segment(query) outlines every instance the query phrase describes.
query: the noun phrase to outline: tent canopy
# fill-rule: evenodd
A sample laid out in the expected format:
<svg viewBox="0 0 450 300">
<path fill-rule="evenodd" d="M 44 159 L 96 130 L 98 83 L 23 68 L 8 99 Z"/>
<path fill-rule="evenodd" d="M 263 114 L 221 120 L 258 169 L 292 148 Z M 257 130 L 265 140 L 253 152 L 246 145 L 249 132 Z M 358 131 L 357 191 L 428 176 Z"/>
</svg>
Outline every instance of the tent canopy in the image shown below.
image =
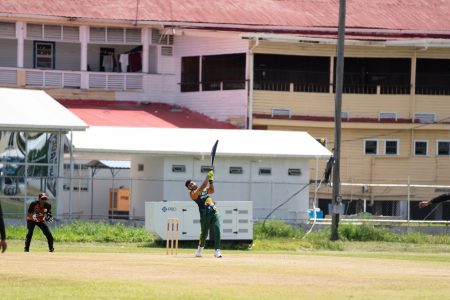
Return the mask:
<svg viewBox="0 0 450 300">
<path fill-rule="evenodd" d="M 159 155 L 163 156 L 168 155 L 209 155 L 212 147 L 216 140 L 220 140 L 217 152 L 217 157 L 257 157 L 328 158 L 333 154 L 306 132 L 294 131 L 248 130 L 212 129 L 160 128 L 112 127 L 93 126 L 83 132 L 73 132 L 72 144 L 76 155 L 87 156 L 93 155 L 102 156 L 120 155 L 121 159 L 129 159 L 137 155 Z"/>
<path fill-rule="evenodd" d="M 130 161 L 112 160 L 93 160 L 86 164 L 88 166 L 92 168 L 101 169 L 130 169 L 131 167 L 131 163 Z"/>
<path fill-rule="evenodd" d="M 74 114 L 59 103 L 44 91 L 37 90 L 6 88 L 0 88 L 1 109 L 0 110 L 0 129 L 5 130 L 34 131 L 44 131 L 48 132 L 78 130 L 85 130 L 89 126 Z"/>
</svg>

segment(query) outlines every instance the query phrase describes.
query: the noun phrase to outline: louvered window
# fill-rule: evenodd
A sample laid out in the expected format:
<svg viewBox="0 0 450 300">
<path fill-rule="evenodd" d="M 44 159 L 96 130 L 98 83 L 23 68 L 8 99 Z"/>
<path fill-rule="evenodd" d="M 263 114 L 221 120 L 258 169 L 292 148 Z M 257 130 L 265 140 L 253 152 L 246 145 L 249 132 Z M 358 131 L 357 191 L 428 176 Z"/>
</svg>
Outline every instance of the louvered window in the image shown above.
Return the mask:
<svg viewBox="0 0 450 300">
<path fill-rule="evenodd" d="M 0 36 L 7 37 L 15 37 L 15 23 L 8 23 L 0 22 Z"/>
<path fill-rule="evenodd" d="M 121 28 L 107 28 L 107 41 L 110 42 L 119 43 L 123 43 L 124 41 L 124 30 Z"/>
<path fill-rule="evenodd" d="M 167 46 L 162 46 L 161 49 L 161 55 L 164 56 L 173 56 L 173 47 Z"/>
<path fill-rule="evenodd" d="M 126 42 L 129 43 L 141 43 L 141 30 L 139 29 L 126 29 L 125 34 L 126 32 Z"/>
<path fill-rule="evenodd" d="M 272 110 L 272 117 L 275 116 L 285 116 L 290 117 L 291 115 L 290 109 L 274 108 Z"/>
<path fill-rule="evenodd" d="M 152 44 L 159 44 L 161 37 L 160 31 L 156 29 L 152 29 L 151 34 L 151 38 Z"/>
<path fill-rule="evenodd" d="M 434 123 L 436 119 L 435 114 L 433 113 L 415 113 L 415 119 L 420 121 L 420 123 Z"/>
<path fill-rule="evenodd" d="M 79 41 L 79 27 L 71 27 L 63 26 L 63 40 L 72 41 Z"/>
<path fill-rule="evenodd" d="M 44 28 L 44 37 L 45 39 L 60 40 L 61 38 L 61 26 L 49 25 L 45 25 Z"/>
<path fill-rule="evenodd" d="M 90 27 L 90 42 L 105 42 L 119 44 L 132 43 L 137 44 L 141 44 L 141 30 L 139 29 L 112 28 L 96 27 Z"/>
<path fill-rule="evenodd" d="M 43 36 L 43 25 L 39 24 L 27 24 L 27 37 L 30 38 L 37 38 L 41 39 Z"/>
<path fill-rule="evenodd" d="M 174 41 L 174 36 L 172 35 L 167 35 L 161 34 L 161 32 L 157 29 L 152 29 L 151 33 L 152 33 L 151 39 L 152 43 L 152 44 L 167 45 L 173 45 Z"/>
<path fill-rule="evenodd" d="M 94 27 L 90 27 L 90 38 L 89 38 L 91 42 L 105 42 L 106 40 L 106 28 Z"/>
<path fill-rule="evenodd" d="M 75 26 L 66 26 L 53 25 L 35 24 L 27 24 L 27 39 L 39 39 L 54 40 L 75 41 L 79 41 L 79 28 Z"/>
</svg>

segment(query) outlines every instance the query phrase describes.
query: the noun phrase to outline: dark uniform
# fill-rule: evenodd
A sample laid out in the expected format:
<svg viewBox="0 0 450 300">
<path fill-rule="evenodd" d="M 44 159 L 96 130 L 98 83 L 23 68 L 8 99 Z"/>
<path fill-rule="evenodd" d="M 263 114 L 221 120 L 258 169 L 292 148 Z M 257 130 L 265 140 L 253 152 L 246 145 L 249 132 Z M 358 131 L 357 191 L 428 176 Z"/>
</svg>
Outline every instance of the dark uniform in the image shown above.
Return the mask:
<svg viewBox="0 0 450 300">
<path fill-rule="evenodd" d="M 215 249 L 220 249 L 220 217 L 218 213 L 213 200 L 208 193 L 207 189 L 202 190 L 204 191 L 197 190 L 190 193 L 192 200 L 195 201 L 199 208 L 201 228 L 200 240 L 199 242 L 200 248 L 205 246 L 206 239 L 208 232 L 211 227 L 213 228 Z"/>
<path fill-rule="evenodd" d="M 450 200 L 450 193 L 446 193 L 442 194 L 430 200 L 430 203 L 433 204 L 434 204 Z"/>
<path fill-rule="evenodd" d="M 0 205 L 0 248 L 3 253 L 6 250 L 7 246 L 6 241 L 6 237 L 5 226 L 3 217 L 3 213 L 1 205 L 1 202 Z"/>
<path fill-rule="evenodd" d="M 28 209 L 27 222 L 27 226 L 28 232 L 26 236 L 25 246 L 24 251 L 29 252 L 31 242 L 35 226 L 38 226 L 46 237 L 48 242 L 48 247 L 50 252 L 54 251 L 53 243 L 54 241 L 52 234 L 46 222 L 51 216 L 51 205 L 45 201 L 38 200 L 31 203 Z M 47 196 L 44 194 L 40 194 L 40 199 L 43 198 L 47 199 Z"/>
</svg>

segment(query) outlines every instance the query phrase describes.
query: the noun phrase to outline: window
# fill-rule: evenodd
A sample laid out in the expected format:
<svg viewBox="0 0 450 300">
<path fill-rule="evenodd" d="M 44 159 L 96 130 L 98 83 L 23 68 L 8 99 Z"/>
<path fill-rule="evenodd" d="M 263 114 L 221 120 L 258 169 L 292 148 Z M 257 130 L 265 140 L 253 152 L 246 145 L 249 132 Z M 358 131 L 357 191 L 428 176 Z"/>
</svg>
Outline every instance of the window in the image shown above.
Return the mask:
<svg viewBox="0 0 450 300">
<path fill-rule="evenodd" d="M 173 56 L 173 47 L 167 46 L 162 46 L 161 49 L 161 55 L 164 56 Z"/>
<path fill-rule="evenodd" d="M 301 169 L 299 168 L 289 168 L 288 171 L 288 175 L 291 176 L 301 176 Z"/>
<path fill-rule="evenodd" d="M 396 140 L 386 140 L 385 143 L 385 154 L 388 155 L 398 155 L 398 141 Z"/>
<path fill-rule="evenodd" d="M 424 156 L 428 155 L 428 142 L 426 141 L 417 141 L 417 139 L 414 143 L 414 155 L 417 156 Z"/>
<path fill-rule="evenodd" d="M 194 92 L 199 91 L 199 83 L 200 79 L 199 78 L 200 74 L 199 63 L 199 55 L 194 57 L 182 57 L 181 64 L 181 81 L 180 85 L 181 89 L 181 92 Z"/>
<path fill-rule="evenodd" d="M 397 120 L 397 114 L 394 112 L 380 112 L 378 116 L 378 119 L 381 120 Z"/>
<path fill-rule="evenodd" d="M 243 53 L 241 54 L 211 55 L 202 57 L 202 86 L 204 91 L 221 90 L 221 89 L 226 90 L 245 89 L 245 75 L 246 55 Z"/>
<path fill-rule="evenodd" d="M 415 113 L 414 118 L 420 122 L 421 123 L 434 123 L 436 118 L 434 113 Z"/>
<path fill-rule="evenodd" d="M 144 164 L 138 164 L 138 172 L 140 172 L 144 171 Z"/>
<path fill-rule="evenodd" d="M 376 140 L 365 140 L 364 143 L 364 153 L 367 155 L 376 155 L 378 152 L 378 141 Z"/>
<path fill-rule="evenodd" d="M 172 172 L 175 173 L 185 173 L 186 171 L 186 166 L 184 165 L 172 165 Z"/>
<path fill-rule="evenodd" d="M 345 111 L 344 111 L 342 112 L 341 113 L 341 120 L 348 120 L 349 118 L 349 113 Z"/>
<path fill-rule="evenodd" d="M 202 173 L 207 173 L 211 170 L 211 166 L 201 166 L 200 171 Z"/>
<path fill-rule="evenodd" d="M 290 109 L 274 108 L 272 110 L 272 117 L 277 116 L 286 116 L 290 118 L 291 116 L 291 114 Z"/>
<path fill-rule="evenodd" d="M 241 167 L 231 166 L 229 169 L 229 173 L 232 174 L 243 174 L 243 168 Z"/>
<path fill-rule="evenodd" d="M 259 171 L 259 175 L 271 175 L 271 168 L 260 168 Z"/>
<path fill-rule="evenodd" d="M 441 156 L 442 155 L 450 155 L 450 141 L 438 141 L 437 150 L 437 155 Z"/>
<path fill-rule="evenodd" d="M 54 63 L 55 59 L 54 54 L 54 49 L 55 43 L 53 42 L 36 42 L 35 40 L 34 45 L 34 68 L 43 69 L 54 69 Z"/>
</svg>

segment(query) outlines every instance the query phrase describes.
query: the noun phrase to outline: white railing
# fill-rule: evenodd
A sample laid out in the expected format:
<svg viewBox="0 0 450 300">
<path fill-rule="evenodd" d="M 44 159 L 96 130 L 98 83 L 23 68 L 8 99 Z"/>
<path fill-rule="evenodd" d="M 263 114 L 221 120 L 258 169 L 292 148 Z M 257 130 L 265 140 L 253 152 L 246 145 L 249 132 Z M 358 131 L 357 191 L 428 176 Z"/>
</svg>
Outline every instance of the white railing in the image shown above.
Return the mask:
<svg viewBox="0 0 450 300">
<path fill-rule="evenodd" d="M 14 85 L 17 84 L 17 69 L 15 68 L 8 68 L 0 67 L 0 84 L 10 84 Z"/>
<path fill-rule="evenodd" d="M 129 90 L 143 90 L 143 78 L 144 74 L 116 73 L 94 72 L 67 71 L 45 70 L 25 69 L 25 82 L 26 86 L 40 87 L 44 88 L 48 87 L 57 88 L 76 88 L 97 89 L 122 91 Z M 17 80 L 17 69 L 11 68 L 10 69 L 2 68 L 0 70 L 0 83 L 7 83 L 16 84 Z M 83 86 L 81 82 L 87 82 L 87 86 Z"/>
<path fill-rule="evenodd" d="M 25 72 L 25 82 L 26 86 L 48 87 L 67 88 L 81 88 L 81 72 L 67 71 L 41 70 L 36 70 L 26 69 Z"/>
<path fill-rule="evenodd" d="M 143 90 L 143 74 L 114 73 L 96 72 L 88 72 L 88 88 L 98 89 L 113 90 Z"/>
</svg>

